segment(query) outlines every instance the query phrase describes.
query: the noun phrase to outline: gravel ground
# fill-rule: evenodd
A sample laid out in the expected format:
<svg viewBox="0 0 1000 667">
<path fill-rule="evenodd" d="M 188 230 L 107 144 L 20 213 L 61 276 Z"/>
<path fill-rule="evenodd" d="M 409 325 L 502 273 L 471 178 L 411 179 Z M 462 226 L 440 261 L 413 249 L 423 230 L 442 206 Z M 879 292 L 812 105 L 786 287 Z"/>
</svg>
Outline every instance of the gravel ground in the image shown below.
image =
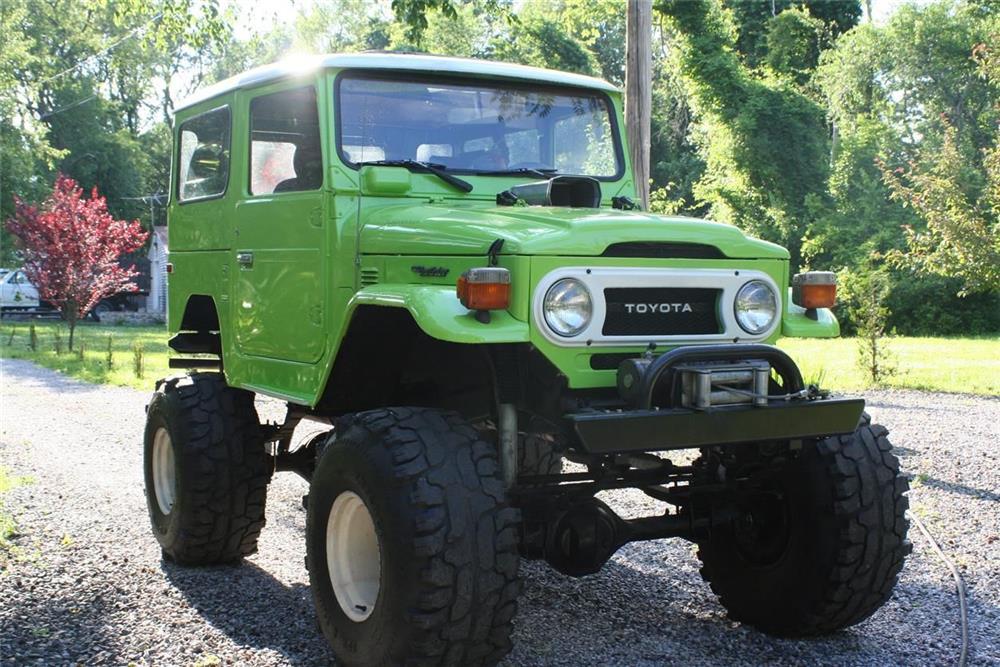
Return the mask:
<svg viewBox="0 0 1000 667">
<path fill-rule="evenodd" d="M 0 664 L 92 664 L 239 665 L 328 664 L 332 657 L 315 628 L 303 559 L 305 514 L 299 501 L 307 486 L 293 475 L 278 475 L 270 489 L 267 524 L 258 553 L 241 566 L 186 569 L 164 562 L 149 529 L 143 495 L 140 443 L 147 393 L 83 384 L 22 361 L 3 360 L 0 464 L 30 481 L 5 495 L 5 505 L 20 526 L 13 553 L 0 555 Z M 539 563 L 524 563 L 525 586 L 509 665 L 815 664 L 844 665 L 954 665 L 960 647 L 957 599 L 951 577 L 917 529 L 910 528 L 914 548 L 892 600 L 872 618 L 831 638 L 806 641 L 776 640 L 730 621 L 698 574 L 692 548 L 682 541 L 655 541 L 624 547 L 600 574 L 582 579 L 565 578 Z M 971 664 L 1000 664 L 1000 399 L 915 392 L 874 392 L 869 396 L 872 415 L 891 429 L 904 469 L 914 477 L 909 502 L 962 572 L 969 591 Z M 641 493 L 609 493 L 606 498 L 626 514 L 642 512 L 653 506 Z"/>
</svg>

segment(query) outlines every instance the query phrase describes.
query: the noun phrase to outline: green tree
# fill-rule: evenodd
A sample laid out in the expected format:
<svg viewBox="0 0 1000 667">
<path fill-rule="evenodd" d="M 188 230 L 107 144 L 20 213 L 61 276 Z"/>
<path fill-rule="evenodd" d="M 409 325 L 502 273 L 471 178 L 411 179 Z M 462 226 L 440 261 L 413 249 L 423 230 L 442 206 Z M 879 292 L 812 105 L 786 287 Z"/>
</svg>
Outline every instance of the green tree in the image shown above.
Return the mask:
<svg viewBox="0 0 1000 667">
<path fill-rule="evenodd" d="M 843 36 L 833 48 L 823 54 L 814 80 L 826 101 L 835 136 L 831 190 L 837 209 L 813 226 L 808 244 L 810 251 L 845 263 L 856 248 L 896 258 L 896 264 L 928 273 L 961 278 L 965 291 L 996 289 L 997 238 L 994 182 L 1000 180 L 990 168 L 996 155 L 998 111 L 995 102 L 1000 91 L 996 77 L 990 78 L 991 35 L 1000 34 L 1000 18 L 970 3 L 943 1 L 922 7 L 902 6 L 884 26 L 863 25 Z M 940 281 L 925 281 L 928 290 L 942 286 Z M 898 273 L 899 280 L 913 281 L 913 275 Z"/>
<path fill-rule="evenodd" d="M 900 264 L 914 267 L 921 272 L 960 278 L 963 282 L 962 293 L 1000 291 L 1000 160 L 1000 143 L 986 150 L 983 162 L 984 187 L 970 187 L 963 177 L 965 161 L 958 148 L 958 132 L 953 128 L 947 128 L 943 145 L 931 155 L 925 156 L 905 175 L 896 170 L 884 169 L 884 176 L 895 198 L 914 208 L 926 224 L 922 229 L 907 228 L 907 251 L 894 253 L 893 258 Z"/>
<path fill-rule="evenodd" d="M 148 177 L 169 162 L 169 145 L 142 138 L 149 132 L 158 132 L 157 115 L 169 123 L 173 109 L 172 90 L 179 71 L 195 87 L 204 79 L 204 64 L 215 55 L 215 45 L 229 32 L 214 0 L 90 0 L 82 2 L 31 0 L 8 0 L 2 14 L 4 41 L 2 131 L 3 154 L 2 181 L 11 190 L 1 193 L 0 212 L 8 214 L 12 193 L 36 201 L 40 190 L 47 189 L 57 168 L 73 176 L 85 187 L 99 186 L 108 196 L 108 207 L 116 217 L 148 219 L 148 206 L 139 199 L 159 187 Z"/>
<path fill-rule="evenodd" d="M 861 15 L 861 3 L 857 0 L 774 0 L 770 2 L 749 0 L 723 0 L 725 6 L 732 12 L 736 33 L 735 48 L 748 66 L 756 67 L 765 62 L 769 51 L 768 36 L 771 20 L 790 8 L 800 8 L 826 25 L 833 39 L 857 25 Z"/>
<path fill-rule="evenodd" d="M 805 84 L 818 64 L 820 52 L 825 38 L 826 27 L 820 19 L 812 17 L 806 9 L 799 7 L 793 7 L 782 12 L 768 21 L 766 36 L 767 52 L 765 58 L 767 64 L 773 71 L 790 77 L 800 84 Z"/>
<path fill-rule="evenodd" d="M 586 46 L 570 34 L 555 20 L 540 12 L 526 11 L 519 14 L 517 24 L 513 26 L 510 35 L 499 35 L 492 40 L 491 50 L 495 59 L 590 75 L 598 75 L 598 68 L 593 56 Z"/>
<path fill-rule="evenodd" d="M 481 21 L 474 6 L 469 3 L 456 8 L 454 12 L 445 12 L 438 10 L 433 10 L 427 14 L 427 26 L 423 29 L 419 43 L 411 41 L 411 31 L 408 26 L 398 22 L 391 25 L 388 30 L 390 49 L 404 51 L 420 51 L 437 54 L 462 57 L 489 57 L 491 53 L 488 48 L 489 32 L 489 22 Z"/>
<path fill-rule="evenodd" d="M 677 32 L 679 70 L 691 94 L 699 121 L 694 138 L 706 162 L 705 173 L 695 187 L 695 195 L 709 204 L 712 216 L 789 247 L 794 267 L 799 263 L 802 236 L 808 224 L 809 203 L 824 198 L 828 171 L 827 135 L 824 110 L 803 94 L 791 83 L 779 78 L 757 78 L 750 73 L 733 51 L 735 30 L 729 14 L 711 0 L 673 1 L 659 3 L 658 8 Z"/>
<path fill-rule="evenodd" d="M 465 3 L 458 0 L 391 0 L 391 8 L 398 23 L 404 27 L 406 41 L 420 48 L 422 44 L 424 33 L 429 28 L 429 17 L 437 13 L 446 18 L 456 18 L 458 13 L 458 6 Z M 510 19 L 512 10 L 512 0 L 483 0 L 477 4 L 479 12 L 485 15 Z"/>
<path fill-rule="evenodd" d="M 624 85 L 626 28 L 625 3 L 620 0 L 563 0 L 559 1 L 533 0 L 545 6 L 554 20 L 558 21 L 565 31 L 586 47 L 591 53 L 599 68 L 599 73 L 601 77 L 619 86 Z"/>
<path fill-rule="evenodd" d="M 295 46 L 304 50 L 317 53 L 352 52 L 373 49 L 386 49 L 389 45 L 389 31 L 394 19 L 388 1 L 374 2 L 367 0 L 317 0 L 307 11 L 300 13 L 295 22 Z"/>
<path fill-rule="evenodd" d="M 26 110 L 37 94 L 37 86 L 31 81 L 22 81 L 17 74 L 37 65 L 35 51 L 35 38 L 22 29 L 27 22 L 30 9 L 26 0 L 6 0 L 0 10 L 0 33 L 3 37 L 3 45 L 0 49 L 0 219 L 7 219 L 14 214 L 14 193 L 33 201 L 43 198 L 48 186 L 36 177 L 37 173 L 51 168 L 60 153 L 51 148 L 46 137 L 47 128 Z M 0 226 L 0 266 L 10 266 L 17 263 L 14 245 L 5 226 Z"/>
</svg>

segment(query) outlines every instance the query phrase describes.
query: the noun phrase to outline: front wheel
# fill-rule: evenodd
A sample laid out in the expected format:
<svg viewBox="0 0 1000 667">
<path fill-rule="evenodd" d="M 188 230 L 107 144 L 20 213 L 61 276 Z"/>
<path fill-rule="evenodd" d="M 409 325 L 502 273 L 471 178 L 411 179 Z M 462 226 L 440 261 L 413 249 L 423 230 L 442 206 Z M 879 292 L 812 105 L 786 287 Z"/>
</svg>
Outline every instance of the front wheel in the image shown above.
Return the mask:
<svg viewBox="0 0 1000 667">
<path fill-rule="evenodd" d="M 307 564 L 320 627 L 341 663 L 351 665 L 433 664 L 438 665 L 494 665 L 511 649 L 510 635 L 519 591 L 517 543 L 518 513 L 506 500 L 495 449 L 480 439 L 475 430 L 454 413 L 418 408 L 391 408 L 365 412 L 339 420 L 321 456 L 311 482 L 307 518 Z"/>
<path fill-rule="evenodd" d="M 871 615 L 889 599 L 911 545 L 906 539 L 907 480 L 901 475 L 884 427 L 872 424 L 866 413 L 854 434 L 828 438 L 806 446 L 797 458 L 785 464 L 776 476 L 743 497 L 739 518 L 698 542 L 703 574 L 732 618 L 778 636 L 803 636 L 827 634 L 857 623 Z"/>
</svg>

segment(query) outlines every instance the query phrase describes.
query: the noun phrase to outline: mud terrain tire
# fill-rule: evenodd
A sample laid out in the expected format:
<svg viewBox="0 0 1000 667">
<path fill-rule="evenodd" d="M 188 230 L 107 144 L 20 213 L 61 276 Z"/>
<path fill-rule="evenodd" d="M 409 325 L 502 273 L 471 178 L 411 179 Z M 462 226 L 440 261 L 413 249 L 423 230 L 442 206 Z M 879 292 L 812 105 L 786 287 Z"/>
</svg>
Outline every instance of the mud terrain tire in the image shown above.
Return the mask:
<svg viewBox="0 0 1000 667">
<path fill-rule="evenodd" d="M 338 420 L 311 482 L 307 519 L 307 561 L 319 625 L 342 665 L 495 665 L 510 651 L 511 631 L 519 593 L 517 533 L 520 514 L 507 504 L 495 447 L 481 440 L 477 432 L 455 413 L 419 408 L 387 408 L 358 413 Z M 339 579 L 344 605 L 335 592 L 333 579 L 352 566 L 343 563 L 377 561 L 378 565 L 356 580 L 378 584 L 361 605 L 351 598 L 351 587 Z M 363 500 L 366 529 L 337 531 L 335 520 L 341 497 L 357 506 Z M 360 533 L 369 546 L 362 549 L 337 545 Z M 345 554 L 339 564 L 327 554 Z"/>
<path fill-rule="evenodd" d="M 528 432 L 519 434 L 518 449 L 518 462 L 519 474 L 526 475 L 553 475 L 560 474 L 563 469 L 563 459 L 558 450 L 556 441 L 553 436 L 545 434 Z"/>
<path fill-rule="evenodd" d="M 159 542 L 165 556 L 181 564 L 200 565 L 233 562 L 256 552 L 258 537 L 265 523 L 266 492 L 272 471 L 271 459 L 266 452 L 252 393 L 228 387 L 219 373 L 194 373 L 160 381 L 148 406 L 144 443 L 144 467 L 147 504 L 154 534 Z M 161 472 L 158 498 L 157 475 L 166 460 L 172 472 L 170 489 L 165 490 Z M 165 444 L 172 451 L 165 455 L 162 434 L 157 438 L 161 430 L 170 436 Z M 165 506 L 161 501 L 164 494 L 172 501 Z"/>
<path fill-rule="evenodd" d="M 786 517 L 784 536 L 766 528 L 766 523 L 741 531 L 739 521 L 713 533 L 711 537 L 699 542 L 699 556 L 703 563 L 702 574 L 732 618 L 771 634 L 796 637 L 828 634 L 866 619 L 888 600 L 911 546 L 906 537 L 907 481 L 901 474 L 884 427 L 873 424 L 866 413 L 854 434 L 828 438 L 806 446 L 798 457 L 782 469 L 772 487 L 781 501 L 760 502 L 757 507 L 769 506 Z"/>
</svg>

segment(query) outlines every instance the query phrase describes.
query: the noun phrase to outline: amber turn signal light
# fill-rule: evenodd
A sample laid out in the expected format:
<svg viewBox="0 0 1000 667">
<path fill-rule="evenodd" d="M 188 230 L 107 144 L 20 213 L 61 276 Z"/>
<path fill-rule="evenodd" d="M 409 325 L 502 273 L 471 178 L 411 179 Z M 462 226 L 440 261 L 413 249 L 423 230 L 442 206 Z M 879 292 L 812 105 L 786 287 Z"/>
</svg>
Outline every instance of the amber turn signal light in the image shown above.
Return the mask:
<svg viewBox="0 0 1000 667">
<path fill-rule="evenodd" d="M 836 275 L 832 272 L 817 271 L 797 274 L 792 278 L 792 302 L 808 310 L 820 308 L 830 308 L 834 306 L 836 301 Z"/>
<path fill-rule="evenodd" d="M 510 271 L 504 268 L 490 267 L 468 269 L 457 280 L 457 295 L 462 305 L 471 310 L 482 311 L 507 309 L 510 302 Z"/>
</svg>

